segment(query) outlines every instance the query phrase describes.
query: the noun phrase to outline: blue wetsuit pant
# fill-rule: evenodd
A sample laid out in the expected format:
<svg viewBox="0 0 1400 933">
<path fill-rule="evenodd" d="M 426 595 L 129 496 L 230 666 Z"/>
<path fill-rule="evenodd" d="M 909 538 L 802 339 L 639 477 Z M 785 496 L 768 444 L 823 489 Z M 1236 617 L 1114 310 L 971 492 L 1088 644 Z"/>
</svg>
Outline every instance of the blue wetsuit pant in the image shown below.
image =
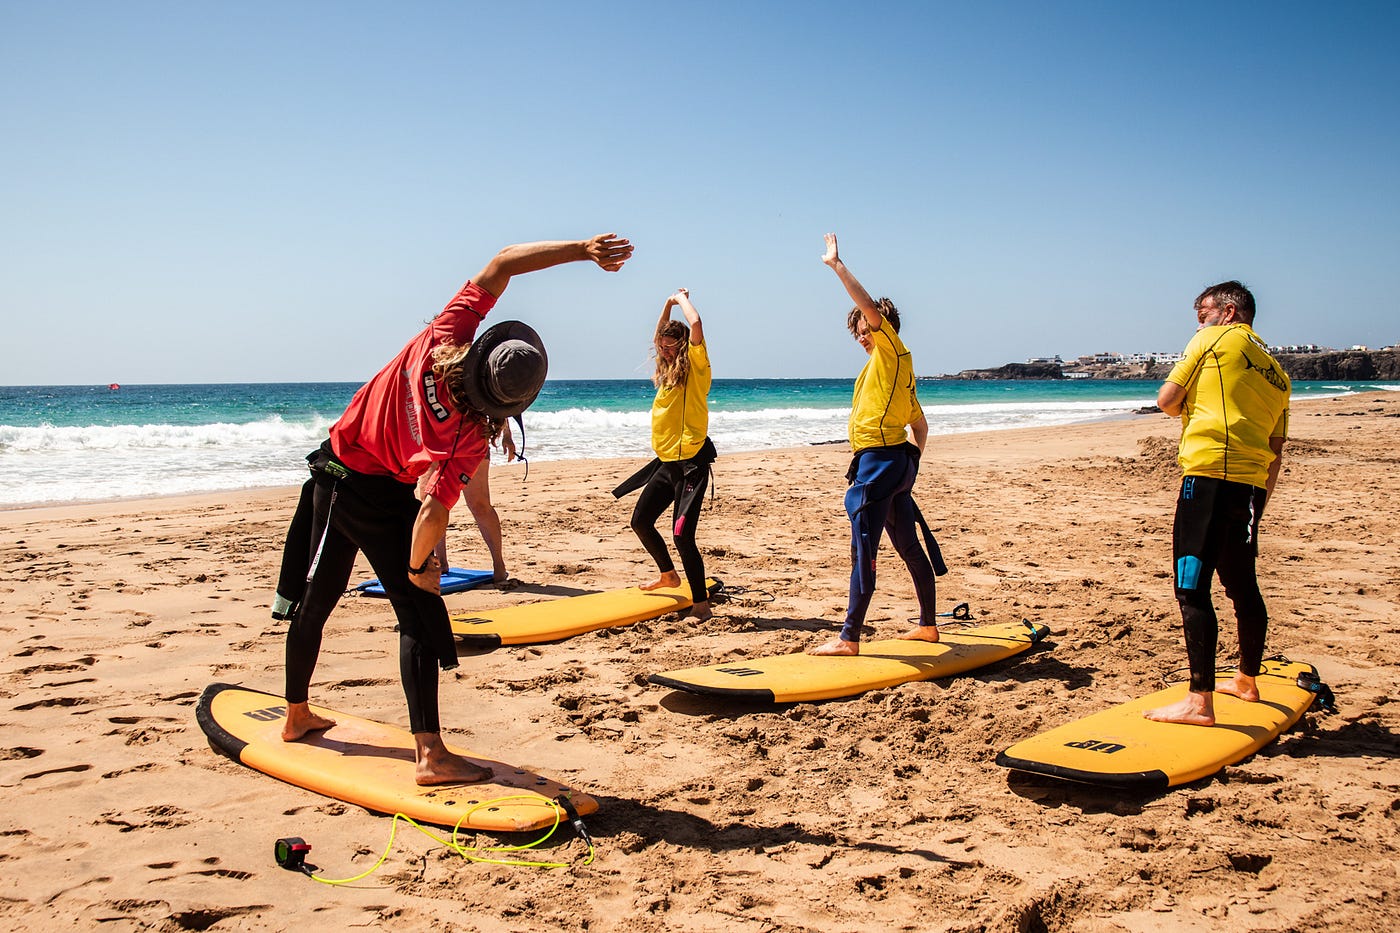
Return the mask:
<svg viewBox="0 0 1400 933">
<path fill-rule="evenodd" d="M 876 573 L 876 558 L 883 532 L 888 530 L 892 543 L 911 574 L 920 608 L 920 625 L 936 625 L 935 574 L 929 558 L 919 541 L 917 511 L 911 494 L 918 473 L 919 461 L 911 445 L 905 445 L 867 449 L 859 454 L 853 479 L 845 497 L 845 506 L 852 525 L 852 565 L 847 613 L 840 637 L 845 640 L 857 642 L 874 592 Z"/>
<path fill-rule="evenodd" d="M 386 591 L 398 621 L 400 674 L 409 710 L 410 730 L 415 733 L 441 731 L 438 708 L 438 666 L 448 670 L 458 665 L 446 607 L 441 597 L 416 588 L 407 577 L 413 524 L 420 507 L 412 486 L 388 477 L 357 475 L 337 483 L 313 469 L 313 478 L 308 480 L 287 538 L 278 593 L 293 604 L 286 644 L 285 696 L 288 702 L 306 702 L 321 644 L 324 625 L 347 586 L 357 553 L 362 550 Z M 305 579 L 319 547 L 321 555 L 309 582 Z"/>
<path fill-rule="evenodd" d="M 1212 578 L 1217 572 L 1236 616 L 1240 655 L 1239 671 L 1248 676 L 1259 675 L 1267 627 L 1267 612 L 1256 578 L 1259 521 L 1267 492 L 1255 486 L 1207 477 L 1185 476 L 1176 507 L 1173 536 L 1175 591 L 1181 609 L 1190 673 L 1190 690 L 1201 693 L 1215 690 L 1215 663 L 1218 638 L 1218 620 L 1210 593 Z"/>
</svg>

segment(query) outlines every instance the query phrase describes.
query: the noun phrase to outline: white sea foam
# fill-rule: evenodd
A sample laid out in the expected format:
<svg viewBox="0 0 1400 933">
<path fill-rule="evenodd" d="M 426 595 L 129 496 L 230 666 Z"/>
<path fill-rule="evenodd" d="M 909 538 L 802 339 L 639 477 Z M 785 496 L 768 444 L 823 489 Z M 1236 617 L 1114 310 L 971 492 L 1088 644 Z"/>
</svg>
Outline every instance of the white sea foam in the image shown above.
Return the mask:
<svg viewBox="0 0 1400 933">
<path fill-rule="evenodd" d="M 197 425 L 149 424 L 20 427 L 0 425 L 0 506 L 201 492 L 298 484 L 307 476 L 304 456 L 324 440 L 330 421 L 320 417 L 290 422 L 274 416 L 252 422 Z M 575 408 L 556 412 L 528 412 L 525 417 L 527 456 L 538 461 L 589 458 L 650 458 L 650 412 Z M 846 440 L 847 407 L 825 408 L 773 408 L 754 411 L 711 410 L 710 433 L 721 454 Z M 1038 401 L 924 406 L 932 435 L 1020 427 L 1052 426 L 1119 416 L 1154 403 L 1150 398 L 1112 401 Z"/>
</svg>

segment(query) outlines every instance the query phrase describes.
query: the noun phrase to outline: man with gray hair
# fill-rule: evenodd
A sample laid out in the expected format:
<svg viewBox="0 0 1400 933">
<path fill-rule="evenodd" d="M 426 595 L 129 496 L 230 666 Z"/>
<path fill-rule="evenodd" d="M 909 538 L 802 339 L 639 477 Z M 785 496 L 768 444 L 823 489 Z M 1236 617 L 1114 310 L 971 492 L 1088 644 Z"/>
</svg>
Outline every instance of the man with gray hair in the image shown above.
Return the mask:
<svg viewBox="0 0 1400 933">
<path fill-rule="evenodd" d="M 1198 331 L 1158 392 L 1158 405 L 1166 414 L 1183 418 L 1178 460 L 1183 472 L 1173 531 L 1175 590 L 1182 615 L 1190 673 L 1189 691 L 1181 701 L 1143 713 L 1151 720 L 1209 726 L 1215 723 L 1213 692 L 1225 693 L 1253 703 L 1260 699 L 1255 680 L 1261 669 L 1268 615 L 1256 578 L 1259 519 L 1280 473 L 1282 451 L 1287 432 L 1291 382 L 1253 329 L 1255 298 L 1240 281 L 1228 281 L 1205 289 L 1194 303 Z M 1233 605 L 1237 623 L 1240 657 L 1237 674 L 1218 684 L 1214 673 L 1219 624 L 1210 594 L 1211 578 L 1217 573 Z"/>
</svg>

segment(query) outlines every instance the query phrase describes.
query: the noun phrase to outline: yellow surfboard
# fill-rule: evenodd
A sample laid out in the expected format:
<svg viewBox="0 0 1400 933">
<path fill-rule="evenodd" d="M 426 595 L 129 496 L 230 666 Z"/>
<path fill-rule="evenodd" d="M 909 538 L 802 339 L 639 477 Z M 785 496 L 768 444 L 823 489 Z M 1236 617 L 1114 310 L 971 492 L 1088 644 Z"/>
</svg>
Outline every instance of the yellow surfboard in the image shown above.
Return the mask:
<svg viewBox="0 0 1400 933">
<path fill-rule="evenodd" d="M 865 642 L 856 657 L 825 657 L 799 653 L 757 658 L 742 658 L 716 664 L 652 675 L 650 683 L 703 695 L 775 702 L 801 702 L 853 696 L 870 690 L 910 682 L 960 674 L 1023 652 L 1050 632 L 1047 626 L 1022 622 L 941 631 L 938 643 L 894 639 Z"/>
<path fill-rule="evenodd" d="M 1147 790 L 1160 790 L 1204 778 L 1253 754 L 1298 721 L 1319 695 L 1330 704 L 1331 691 L 1321 684 L 1313 665 L 1278 659 L 1266 660 L 1257 681 L 1261 699 L 1253 704 L 1226 694 L 1214 693 L 1215 725 L 1209 727 L 1144 720 L 1142 712 L 1180 700 L 1188 690 L 1185 682 L 1061 726 L 1011 746 L 997 757 L 998 766 L 1079 782 Z"/>
<path fill-rule="evenodd" d="M 485 611 L 478 614 L 451 616 L 452 631 L 470 646 L 489 647 L 556 641 L 598 629 L 629 625 L 692 606 L 689 587 L 684 581 L 680 586 L 643 591 L 637 587 L 587 594 Z M 722 589 L 721 581 L 707 578 L 707 591 L 712 597 Z"/>
<path fill-rule="evenodd" d="M 403 729 L 316 706 L 311 709 L 336 721 L 336 725 L 295 742 L 284 742 L 280 735 L 286 702 L 278 696 L 227 684 L 212 684 L 204 691 L 197 705 L 196 718 L 213 746 L 251 768 L 307 790 L 385 814 L 401 813 L 419 822 L 497 832 L 522 832 L 550 826 L 567 819 L 555 799 L 566 798 L 580 817 L 597 811 L 597 801 L 549 778 L 448 745 L 452 751 L 494 771 L 490 782 L 420 788 L 415 782 L 415 746 L 412 734 Z"/>
</svg>

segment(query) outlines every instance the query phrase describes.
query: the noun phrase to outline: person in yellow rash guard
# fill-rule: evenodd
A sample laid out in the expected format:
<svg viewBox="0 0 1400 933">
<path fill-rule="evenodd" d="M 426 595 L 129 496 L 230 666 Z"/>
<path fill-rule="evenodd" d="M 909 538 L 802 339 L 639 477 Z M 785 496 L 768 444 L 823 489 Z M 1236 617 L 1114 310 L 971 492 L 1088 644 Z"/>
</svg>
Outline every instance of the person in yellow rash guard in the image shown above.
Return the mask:
<svg viewBox="0 0 1400 933">
<path fill-rule="evenodd" d="M 919 624 L 898 637 L 937 642 L 939 638 L 935 611 L 936 575 L 946 572 L 938 547 L 911 496 L 929 427 L 917 398 L 912 356 L 899 337 L 899 312 L 887 297 L 876 302 L 840 259 L 835 234 L 827 234 L 823 262 L 834 271 L 855 304 L 847 318 L 848 328 L 869 357 L 856 381 L 847 431 L 854 455 L 847 477 L 850 484 L 844 501 L 852 526 L 852 568 L 846 619 L 838 637 L 807 651 L 818 656 L 858 656 L 861 631 L 874 591 L 876 559 L 882 534 L 887 529 L 896 550 L 911 574 L 920 608 Z M 919 544 L 919 528 L 929 551 Z"/>
<path fill-rule="evenodd" d="M 712 616 L 703 560 L 694 536 L 716 452 L 708 437 L 708 394 L 711 383 L 711 369 L 701 319 L 684 287 L 666 299 L 653 338 L 656 363 L 653 380 L 657 388 L 651 412 L 652 446 L 657 458 L 614 490 L 615 498 L 642 488 L 631 519 L 631 527 L 659 569 L 658 580 L 638 587 L 643 590 L 680 586 L 682 581 L 661 535 L 654 524 L 667 507 L 672 506 L 672 535 L 691 593 L 692 606 L 686 613 L 701 621 Z M 680 308 L 687 322 L 670 319 L 674 307 Z"/>
<path fill-rule="evenodd" d="M 1173 531 L 1175 589 L 1181 612 L 1191 675 L 1188 693 L 1181 701 L 1143 713 L 1147 718 L 1159 721 L 1213 726 L 1213 691 L 1252 701 L 1260 699 L 1256 684 L 1263 655 L 1268 615 L 1256 578 L 1259 519 L 1279 477 L 1292 382 L 1251 327 L 1256 313 L 1253 294 L 1237 280 L 1206 288 L 1194 303 L 1199 329 L 1159 392 L 1158 406 L 1169 415 L 1181 415 L 1183 426 L 1178 459 L 1183 472 Z M 1219 625 L 1210 593 L 1211 580 L 1217 572 L 1234 606 L 1241 657 L 1237 674 L 1219 685 L 1214 674 Z"/>
</svg>

